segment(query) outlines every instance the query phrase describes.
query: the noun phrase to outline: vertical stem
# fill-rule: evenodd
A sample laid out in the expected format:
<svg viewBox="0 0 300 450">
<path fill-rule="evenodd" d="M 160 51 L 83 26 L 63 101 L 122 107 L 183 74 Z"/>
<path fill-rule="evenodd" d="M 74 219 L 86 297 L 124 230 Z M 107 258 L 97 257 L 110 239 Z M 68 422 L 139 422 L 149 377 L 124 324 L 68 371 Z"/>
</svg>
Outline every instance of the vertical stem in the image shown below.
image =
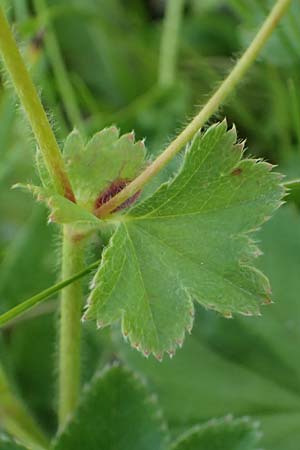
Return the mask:
<svg viewBox="0 0 300 450">
<path fill-rule="evenodd" d="M 161 43 L 159 66 L 159 85 L 165 88 L 170 86 L 174 83 L 176 75 L 176 56 L 178 44 L 178 34 L 184 6 L 184 0 L 168 0 L 166 7 L 165 20 L 164 20 Z"/>
<path fill-rule="evenodd" d="M 52 179 L 57 191 L 70 200 L 75 201 L 71 185 L 66 172 L 63 159 L 55 137 L 42 104 L 19 51 L 9 25 L 1 8 L 0 9 L 0 50 L 6 67 L 10 75 L 17 93 L 26 113 Z M 80 321 L 82 302 L 81 282 L 79 281 L 65 289 L 62 295 L 59 370 L 59 416 L 60 426 L 64 425 L 68 417 L 73 411 L 77 402 L 80 380 Z M 83 241 L 72 236 L 72 230 L 70 226 L 64 226 L 62 277 L 65 279 L 81 270 L 83 265 Z"/>
<path fill-rule="evenodd" d="M 28 412 L 22 403 L 12 392 L 5 374 L 0 365 L 0 426 L 7 430 L 12 435 L 31 448 L 37 449 L 44 448 L 48 448 L 48 442 L 42 431 Z"/>
<path fill-rule="evenodd" d="M 59 427 L 63 428 L 69 417 L 73 412 L 76 407 L 77 403 L 80 385 L 80 357 L 81 335 L 81 314 L 83 303 L 82 282 L 79 280 L 62 290 L 60 325 L 59 368 Z M 72 234 L 72 229 L 70 225 L 65 225 L 63 231 L 62 279 L 66 279 L 83 270 L 84 245 L 84 241 Z"/>
<path fill-rule="evenodd" d="M 14 37 L 10 29 L 9 25 L 1 8 L 0 9 L 0 49 L 6 68 L 10 75 L 16 91 L 18 95 L 31 125 L 34 134 L 45 160 L 46 165 L 58 192 L 74 202 L 74 196 L 72 190 L 65 168 L 63 159 L 55 137 L 50 125 L 46 114 L 36 90 L 16 44 Z"/>
</svg>

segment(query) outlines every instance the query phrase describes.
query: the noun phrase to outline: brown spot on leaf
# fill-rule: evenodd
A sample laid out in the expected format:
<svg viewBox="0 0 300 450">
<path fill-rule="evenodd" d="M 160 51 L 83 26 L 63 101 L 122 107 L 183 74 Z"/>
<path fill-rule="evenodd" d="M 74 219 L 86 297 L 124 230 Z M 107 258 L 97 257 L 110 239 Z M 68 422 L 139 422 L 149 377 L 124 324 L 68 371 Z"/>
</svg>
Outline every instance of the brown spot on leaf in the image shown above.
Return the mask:
<svg viewBox="0 0 300 450">
<path fill-rule="evenodd" d="M 242 168 L 238 167 L 234 169 L 231 173 L 231 174 L 236 176 L 241 175 L 242 171 L 243 172 Z"/>
</svg>

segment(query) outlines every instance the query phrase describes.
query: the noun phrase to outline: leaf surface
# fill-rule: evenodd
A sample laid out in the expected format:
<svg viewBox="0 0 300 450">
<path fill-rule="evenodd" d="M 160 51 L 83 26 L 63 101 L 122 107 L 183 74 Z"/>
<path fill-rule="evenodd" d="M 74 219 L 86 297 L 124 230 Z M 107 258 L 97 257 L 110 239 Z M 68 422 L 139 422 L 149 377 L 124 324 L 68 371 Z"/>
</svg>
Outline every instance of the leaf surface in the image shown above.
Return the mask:
<svg viewBox="0 0 300 450">
<path fill-rule="evenodd" d="M 259 251 L 248 235 L 264 222 L 280 204 L 283 191 L 278 174 L 270 172 L 271 165 L 260 161 L 248 159 L 242 160 L 243 146 L 237 142 L 235 129 L 228 131 L 225 121 L 208 129 L 204 135 L 197 136 L 187 151 L 183 165 L 177 176 L 169 183 L 163 184 L 153 196 L 135 207 L 125 216 L 120 216 L 120 223 L 103 256 L 102 263 L 94 279 L 94 288 L 91 293 L 86 318 L 97 319 L 99 327 L 105 326 L 118 319 L 122 319 L 123 336 L 128 336 L 132 344 L 146 354 L 153 353 L 160 359 L 165 351 L 174 354 L 177 345 L 181 345 L 186 330 L 191 331 L 194 313 L 193 300 L 228 317 L 235 313 L 250 315 L 259 314 L 259 306 L 270 298 L 270 288 L 267 278 L 252 265 Z"/>
<path fill-rule="evenodd" d="M 78 203 L 89 210 L 93 210 L 96 199 L 107 187 L 117 179 L 127 180 L 131 180 L 136 177 L 144 163 L 145 153 L 145 147 L 142 141 L 134 142 L 134 133 L 123 134 L 120 138 L 118 129 L 115 127 L 110 127 L 96 133 L 85 146 L 78 131 L 73 131 L 66 140 L 64 148 L 64 157 L 71 182 Z"/>
<path fill-rule="evenodd" d="M 247 418 L 236 419 L 234 420 L 230 417 L 226 417 L 225 419 L 213 420 L 203 425 L 193 427 L 182 436 L 178 440 L 172 447 L 172 450 L 252 450 L 257 449 L 257 445 L 260 438 L 260 434 L 257 424 Z"/>
<path fill-rule="evenodd" d="M 135 142 L 134 132 L 119 136 L 119 130 L 115 127 L 110 127 L 98 132 L 85 144 L 79 132 L 75 130 L 69 134 L 65 141 L 63 155 L 67 173 L 70 179 L 77 203 L 74 203 L 56 193 L 39 149 L 36 154 L 36 163 L 42 184 L 42 187 L 31 185 L 15 185 L 30 191 L 41 201 L 45 202 L 51 211 L 50 220 L 60 224 L 74 224 L 79 232 L 94 229 L 100 226 L 101 222 L 92 212 L 125 187 L 130 181 L 136 177 L 143 166 L 146 153 L 144 142 L 140 141 Z"/>
<path fill-rule="evenodd" d="M 254 420 L 260 420 L 263 434 L 261 447 L 267 450 L 297 450 L 300 446 L 300 352 L 299 348 L 300 334 L 299 272 L 300 268 L 300 220 L 299 213 L 295 208 L 285 206 L 279 212 L 266 226 L 259 235 L 264 254 L 260 265 L 270 278 L 275 303 L 264 307 L 262 317 L 242 318 L 228 321 L 212 312 L 199 310 L 192 336 L 189 336 L 183 349 L 171 360 L 166 360 L 159 366 L 156 361 L 147 361 L 120 341 L 124 359 L 133 367 L 145 374 L 158 394 L 172 431 L 230 413 L 236 416 L 250 415 Z"/>
<path fill-rule="evenodd" d="M 127 369 L 115 366 L 100 375 L 96 376 L 94 380 L 84 393 L 77 411 L 69 423 L 53 445 L 53 450 L 80 450 L 84 449 L 93 450 L 103 449 L 108 450 L 162 450 L 167 448 L 166 429 L 154 398 L 150 396 L 143 382 L 135 375 Z"/>
</svg>

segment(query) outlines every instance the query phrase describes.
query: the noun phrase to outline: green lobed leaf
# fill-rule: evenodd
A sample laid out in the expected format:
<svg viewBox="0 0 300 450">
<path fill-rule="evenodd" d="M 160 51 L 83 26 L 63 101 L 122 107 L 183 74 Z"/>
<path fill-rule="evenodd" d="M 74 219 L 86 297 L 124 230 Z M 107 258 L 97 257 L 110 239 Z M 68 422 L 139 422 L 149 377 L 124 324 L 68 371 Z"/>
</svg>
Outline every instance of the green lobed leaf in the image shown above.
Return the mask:
<svg viewBox="0 0 300 450">
<path fill-rule="evenodd" d="M 152 197 L 135 207 L 125 216 L 120 216 L 120 223 L 103 255 L 102 263 L 95 277 L 85 318 L 97 320 L 98 326 L 103 327 L 121 318 L 123 335 L 129 338 L 133 346 L 141 350 L 146 355 L 153 353 L 160 360 L 165 351 L 174 354 L 177 345 L 181 346 L 186 330 L 191 331 L 194 313 L 193 300 L 228 317 L 235 313 L 247 315 L 259 315 L 259 305 L 270 301 L 270 287 L 267 278 L 258 270 L 253 267 L 253 262 L 259 251 L 249 236 L 258 227 L 279 207 L 284 191 L 280 181 L 282 176 L 270 172 L 271 165 L 258 160 L 247 159 L 241 160 L 244 145 L 236 143 L 236 132 L 234 128 L 228 131 L 226 121 L 209 128 L 204 134 L 196 137 L 187 151 L 182 168 L 176 177 L 169 183 L 162 185 Z"/>
<path fill-rule="evenodd" d="M 77 129 L 71 133 L 66 140 L 64 148 L 64 158 L 78 204 L 86 208 L 91 211 L 94 209 L 97 197 L 108 188 L 111 183 L 118 179 L 127 180 L 131 180 L 135 178 L 143 166 L 145 157 L 145 147 L 142 141 L 134 142 L 134 132 L 119 136 L 119 130 L 115 127 L 111 127 L 104 129 L 93 136 L 89 142 L 85 145 Z"/>
<path fill-rule="evenodd" d="M 77 230 L 80 229 L 84 231 L 99 227 L 101 222 L 92 213 L 99 206 L 97 202 L 105 193 L 108 198 L 116 193 L 120 182 L 126 184 L 136 177 L 143 166 L 146 152 L 143 141 L 135 142 L 134 132 L 119 136 L 119 130 L 115 127 L 109 127 L 97 133 L 85 144 L 79 132 L 75 129 L 66 139 L 63 154 L 67 171 L 76 199 L 76 204 L 70 201 L 56 193 L 43 160 L 41 153 L 37 150 L 36 157 L 36 163 L 43 187 L 16 185 L 28 189 L 40 200 L 45 202 L 51 210 L 50 220 L 62 224 L 76 224 Z"/>
<path fill-rule="evenodd" d="M 299 279 L 300 257 L 300 212 L 290 206 L 284 206 L 259 234 L 264 253 L 260 265 L 270 278 L 273 289 L 275 303 L 269 306 L 265 306 L 262 317 L 245 318 L 241 317 L 228 321 L 210 311 L 199 311 L 192 336 L 188 337 L 186 344 L 176 357 L 159 365 L 154 360 L 147 361 L 119 340 L 119 347 L 126 362 L 135 369 L 144 373 L 154 389 L 158 394 L 172 432 L 176 432 L 188 426 L 230 413 L 236 416 L 250 415 L 253 420 L 259 420 L 263 431 L 262 446 L 265 450 L 297 450 L 300 446 L 300 326 Z"/>
<path fill-rule="evenodd" d="M 234 419 L 230 416 L 223 419 L 213 420 L 205 424 L 196 426 L 184 433 L 172 447 L 172 450 L 253 450 L 257 449 L 257 445 L 260 438 L 261 434 L 258 430 L 258 423 L 250 420 L 246 417 L 238 419 Z"/>
<path fill-rule="evenodd" d="M 115 366 L 97 375 L 83 394 L 78 408 L 74 416 L 64 430 L 59 434 L 52 447 L 53 450 L 80 450 L 84 449 L 93 450 L 103 449 L 108 450 L 165 450 L 167 446 L 167 431 L 154 397 L 150 396 L 146 387 L 139 377 L 124 367 Z"/>
</svg>

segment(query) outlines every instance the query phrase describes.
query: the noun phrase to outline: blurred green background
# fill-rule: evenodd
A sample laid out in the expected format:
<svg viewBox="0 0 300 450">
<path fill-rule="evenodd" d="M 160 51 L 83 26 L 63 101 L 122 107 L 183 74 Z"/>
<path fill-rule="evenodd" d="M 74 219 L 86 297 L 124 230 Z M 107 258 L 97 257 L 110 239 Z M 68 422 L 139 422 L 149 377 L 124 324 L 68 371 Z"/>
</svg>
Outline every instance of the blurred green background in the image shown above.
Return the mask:
<svg viewBox="0 0 300 450">
<path fill-rule="evenodd" d="M 138 138 L 145 138 L 150 158 L 158 154 L 195 113 L 230 70 L 237 58 L 244 50 L 273 4 L 274 0 L 186 0 L 179 34 L 175 80 L 168 84 L 159 83 L 161 67 L 159 62 L 165 5 L 164 0 L 31 0 L 2 0 L 23 52 L 24 57 L 41 94 L 60 143 L 75 126 L 88 137 L 105 126 L 115 124 L 124 132 L 134 129 Z M 264 251 L 260 264 L 271 279 L 276 304 L 264 309 L 262 318 L 236 319 L 228 321 L 200 308 L 192 335 L 173 360 L 160 363 L 144 359 L 122 343 L 116 330 L 95 331 L 93 325 L 84 325 L 84 379 L 88 380 L 95 369 L 114 359 L 125 360 L 144 374 L 158 393 L 173 435 L 193 424 L 230 413 L 236 416 L 250 415 L 262 421 L 263 445 L 267 450 L 298 450 L 300 446 L 300 240 L 299 193 L 296 187 L 286 199 L 287 203 L 258 236 Z M 54 225 L 46 225 L 47 215 L 42 206 L 35 204 L 29 195 L 11 189 L 12 184 L 36 179 L 34 160 L 35 144 L 9 82 L 2 71 L 0 92 L 0 313 L 58 280 L 60 235 Z M 230 124 L 235 122 L 240 140 L 247 138 L 247 152 L 277 164 L 288 180 L 300 178 L 300 1 L 294 0 L 290 9 L 258 60 L 238 89 L 210 122 L 220 120 L 225 116 Z M 21 394 L 47 431 L 55 430 L 56 352 L 56 302 L 54 298 L 25 319 L 6 328 L 0 337 L 1 362 L 11 376 L 16 390 Z M 178 161 L 173 161 L 155 184 L 175 170 Z M 102 243 L 95 240 L 93 251 L 99 255 Z"/>
</svg>

